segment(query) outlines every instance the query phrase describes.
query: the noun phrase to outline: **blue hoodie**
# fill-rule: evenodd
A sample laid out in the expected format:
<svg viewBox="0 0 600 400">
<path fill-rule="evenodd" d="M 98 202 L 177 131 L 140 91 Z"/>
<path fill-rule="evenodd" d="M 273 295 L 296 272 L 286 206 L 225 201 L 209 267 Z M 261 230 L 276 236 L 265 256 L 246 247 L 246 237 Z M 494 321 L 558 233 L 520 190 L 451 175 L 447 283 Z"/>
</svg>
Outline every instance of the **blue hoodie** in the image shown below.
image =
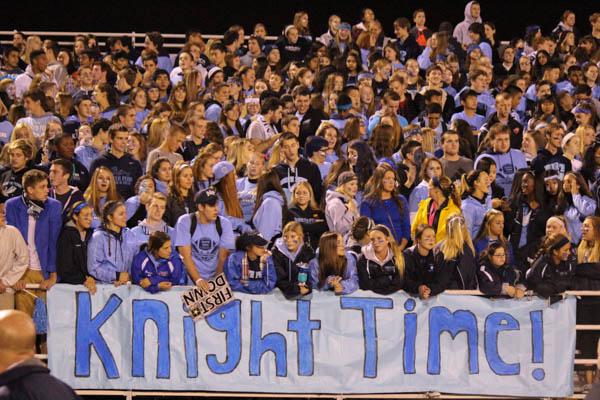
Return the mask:
<svg viewBox="0 0 600 400">
<path fill-rule="evenodd" d="M 475 238 L 480 229 L 486 213 L 491 207 L 491 202 L 489 196 L 486 196 L 486 201 L 483 203 L 477 199 L 469 195 L 467 198 L 462 201 L 461 208 L 468 230 L 472 238 Z"/>
<path fill-rule="evenodd" d="M 133 247 L 138 250 L 142 245 L 147 243 L 150 235 L 152 231 L 150 229 L 145 220 L 143 220 L 135 227 L 130 230 L 128 239 Z M 168 234 L 173 244 L 175 241 L 175 229 L 169 226 L 164 221 L 160 221 L 162 222 L 160 227 L 158 230 Z"/>
<path fill-rule="evenodd" d="M 519 150 L 511 148 L 507 153 L 499 153 L 493 152 L 481 154 L 476 160 L 474 165 L 474 169 L 477 169 L 478 163 L 481 159 L 486 157 L 493 159 L 496 164 L 496 179 L 495 181 L 497 185 L 504 189 L 505 195 L 507 198 L 510 196 L 512 184 L 516 172 L 520 169 L 527 168 L 527 163 L 524 154 Z"/>
<path fill-rule="evenodd" d="M 62 204 L 57 200 L 48 197 L 44 204 L 44 208 L 36 222 L 35 234 L 35 245 L 43 274 L 45 279 L 48 279 L 50 273 L 56 272 L 57 242 L 59 236 L 62 228 Z M 28 238 L 29 220 L 28 209 L 23 196 L 18 196 L 7 201 L 5 205 L 6 223 L 17 228 L 26 242 L 28 242 Z"/>
<path fill-rule="evenodd" d="M 103 228 L 99 228 L 93 234 L 88 247 L 88 269 L 89 273 L 102 283 L 111 283 L 118 279 L 118 275 L 122 272 L 129 272 L 130 270 L 133 257 L 136 252 L 130 241 L 130 231 L 125 227 L 118 235 Z"/>
<path fill-rule="evenodd" d="M 428 198 L 429 198 L 429 189 L 428 182 L 422 180 L 418 185 L 414 187 L 409 196 L 408 202 L 409 206 L 409 211 L 412 215 L 416 215 L 418 211 L 420 202 Z"/>
<path fill-rule="evenodd" d="M 250 182 L 249 177 L 244 177 L 237 179 L 236 184 L 239 199 L 242 210 L 243 215 L 246 222 L 250 221 L 255 207 L 256 199 L 256 190 L 257 182 Z"/>
<path fill-rule="evenodd" d="M 266 268 L 259 272 L 259 276 L 254 279 L 249 279 L 246 286 L 241 282 L 242 268 L 242 261 L 246 253 L 245 251 L 237 251 L 230 255 L 225 263 L 224 272 L 228 282 L 232 290 L 252 294 L 266 294 L 270 292 L 274 289 L 277 279 L 277 277 L 274 264 L 271 256 L 267 256 Z"/>
<path fill-rule="evenodd" d="M 578 243 L 581 241 L 582 233 L 582 224 L 584 219 L 589 216 L 592 216 L 596 210 L 596 201 L 588 196 L 580 194 L 572 195 L 572 205 L 569 205 L 564 212 L 564 216 L 566 220 L 569 233 L 571 236 L 572 243 Z"/>
<path fill-rule="evenodd" d="M 184 267 L 180 256 L 176 253 L 168 259 L 157 259 L 146 251 L 142 251 L 134 257 L 131 269 L 133 283 L 138 284 L 143 279 L 148 278 L 152 284 L 144 290 L 152 293 L 156 293 L 160 291 L 158 284 L 164 282 L 170 282 L 174 285 L 179 285 L 184 283 L 185 274 L 184 273 Z"/>
<path fill-rule="evenodd" d="M 282 224 L 284 200 L 280 193 L 276 191 L 269 191 L 263 195 L 262 202 L 252 220 L 253 224 L 259 232 L 266 240 L 271 241 L 271 239 L 282 232 Z"/>
<path fill-rule="evenodd" d="M 218 213 L 222 216 L 230 221 L 232 225 L 232 229 L 237 233 L 241 233 L 246 232 L 253 229 L 247 224 L 245 222 L 243 218 L 238 218 L 227 214 L 224 203 L 221 196 L 219 194 L 217 203 Z"/>
<path fill-rule="evenodd" d="M 347 266 L 341 283 L 343 287 L 343 290 L 341 294 L 350 294 L 356 291 L 359 288 L 355 257 L 350 253 L 346 251 Z M 319 273 L 318 250 L 316 256 L 316 257 L 310 261 L 309 265 L 310 271 L 311 287 L 321 291 L 329 290 L 333 290 L 333 287 L 328 284 L 326 280 L 322 288 L 319 285 Z"/>
<path fill-rule="evenodd" d="M 91 145 L 80 145 L 75 150 L 75 154 L 77 158 L 86 168 L 89 172 L 92 162 L 103 153 Z"/>
</svg>

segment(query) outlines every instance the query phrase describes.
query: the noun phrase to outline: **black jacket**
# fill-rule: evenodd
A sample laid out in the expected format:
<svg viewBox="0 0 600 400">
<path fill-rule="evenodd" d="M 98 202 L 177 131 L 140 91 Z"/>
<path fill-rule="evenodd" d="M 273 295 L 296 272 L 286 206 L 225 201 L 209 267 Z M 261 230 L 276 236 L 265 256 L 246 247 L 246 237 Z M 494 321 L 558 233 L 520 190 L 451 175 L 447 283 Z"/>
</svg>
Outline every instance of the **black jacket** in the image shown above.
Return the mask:
<svg viewBox="0 0 600 400">
<path fill-rule="evenodd" d="M 272 258 L 275 266 L 277 277 L 276 285 L 282 292 L 287 299 L 294 299 L 300 295 L 300 290 L 298 283 L 299 264 L 306 264 L 307 269 L 309 263 L 315 256 L 314 251 L 309 247 L 304 245 L 293 261 L 291 255 L 285 246 L 282 237 L 276 240 L 272 250 Z M 304 284 L 310 289 L 310 279 Z"/>
<path fill-rule="evenodd" d="M 67 223 L 64 227 L 59 237 L 57 249 L 57 270 L 59 282 L 70 284 L 83 284 L 86 279 L 89 275 L 87 268 L 87 247 L 92 234 L 91 229 L 86 232 L 85 240 L 82 240 L 79 232 L 73 223 Z"/>
<path fill-rule="evenodd" d="M 527 242 L 521 249 L 519 246 L 524 213 L 523 207 L 524 202 L 511 204 L 511 211 L 505 214 L 505 236 L 509 236 L 509 241 L 515 253 L 515 261 L 521 272 L 523 273 L 527 270 L 527 266 L 531 264 L 531 258 L 539 248 L 542 239 L 545 235 L 545 228 L 547 219 L 551 216 L 551 211 L 545 205 L 541 205 L 535 210 L 532 209 L 526 236 Z"/>
<path fill-rule="evenodd" d="M 394 43 L 398 53 L 398 58 L 401 63 L 406 64 L 407 59 L 416 59 L 421 54 L 422 50 L 415 40 L 414 36 L 409 34 L 405 41 L 401 42 L 398 38 Z"/>
<path fill-rule="evenodd" d="M 300 146 L 304 148 L 307 138 L 311 136 L 315 135 L 318 128 L 322 121 L 330 118 L 322 111 L 315 109 L 311 107 L 303 116 L 300 122 L 300 132 L 299 136 Z"/>
<path fill-rule="evenodd" d="M 141 166 L 139 162 L 133 158 L 130 154 L 126 153 L 120 158 L 116 158 L 111 152 L 105 152 L 93 161 L 90 167 L 90 174 L 93 174 L 97 167 L 104 166 L 111 170 L 116 182 L 117 191 L 124 200 L 135 195 L 134 190 L 134 186 L 139 178 L 143 175 Z"/>
<path fill-rule="evenodd" d="M 0 189 L 5 196 L 9 198 L 17 197 L 23 194 L 22 178 L 25 173 L 30 170 L 36 168 L 30 161 L 25 167 L 15 173 L 12 168 L 8 167 L 0 172 Z"/>
<path fill-rule="evenodd" d="M 399 273 L 395 264 L 395 258 L 393 257 L 382 265 L 367 248 L 370 248 L 370 244 L 363 249 L 363 253 L 359 256 L 357 264 L 357 270 L 359 281 L 359 287 L 363 290 L 369 290 L 382 295 L 387 295 L 401 290 L 404 286 L 404 281 L 403 276 Z"/>
<path fill-rule="evenodd" d="M 519 280 L 519 272 L 507 264 L 499 268 L 497 268 L 485 262 L 479 265 L 477 272 L 477 276 L 479 285 L 479 290 L 486 295 L 497 296 L 502 295 L 503 287 L 504 284 L 515 286 Z"/>
<path fill-rule="evenodd" d="M 572 282 L 571 289 L 576 290 L 592 290 L 596 291 L 600 290 L 600 261 L 595 263 L 585 263 L 577 264 L 575 268 Z"/>
<path fill-rule="evenodd" d="M 196 206 L 194 200 L 194 195 L 190 189 L 187 198 L 183 201 L 179 200 L 179 199 L 171 194 L 168 195 L 167 199 L 167 203 L 163 219 L 170 227 L 174 227 L 177 222 L 178 218 L 183 215 L 196 211 Z"/>
<path fill-rule="evenodd" d="M 531 161 L 531 166 L 537 176 L 547 170 L 552 170 L 557 171 L 562 180 L 565 173 L 571 171 L 572 167 L 571 161 L 563 155 L 562 149 L 558 149 L 557 153 L 553 154 L 545 148 L 539 149 L 536 157 Z"/>
<path fill-rule="evenodd" d="M 546 298 L 559 294 L 571 288 L 575 267 L 576 261 L 573 257 L 568 260 L 557 265 L 553 263 L 548 255 L 541 255 L 533 264 L 531 268 L 527 271 L 526 280 L 528 289 L 534 290 L 540 296 Z"/>
<path fill-rule="evenodd" d="M 81 399 L 74 390 L 64 383 L 51 375 L 49 369 L 44 366 L 41 362 L 35 359 L 29 359 L 7 370 L 0 374 L 0 400 L 38 400 L 57 399 L 64 400 Z"/>
<path fill-rule="evenodd" d="M 516 149 L 520 149 L 522 145 L 523 133 L 523 126 L 515 119 L 511 116 L 509 116 L 508 124 L 507 124 L 510 130 L 510 147 Z M 493 125 L 499 122 L 496 111 L 490 117 L 484 124 L 481 128 L 479 138 L 479 143 L 483 142 L 487 134 Z"/>
<path fill-rule="evenodd" d="M 404 290 L 412 294 L 419 294 L 418 287 L 424 285 L 431 288 L 436 286 L 436 277 L 439 271 L 435 263 L 433 249 L 425 258 L 418 253 L 417 244 L 404 250 L 405 267 Z M 441 290 L 436 290 L 436 294 L 440 293 L 443 289 Z"/>
<path fill-rule="evenodd" d="M 318 209 L 314 210 L 309 206 L 304 210 L 296 206 L 295 206 L 288 209 L 288 215 L 289 221 L 299 222 L 302 226 L 305 236 L 305 242 L 309 242 L 311 249 L 317 249 L 318 247 L 320 238 L 328 229 L 327 223 L 323 211 Z"/>
<path fill-rule="evenodd" d="M 323 185 L 320 171 L 317 165 L 303 157 L 300 157 L 293 170 L 288 164 L 282 163 L 278 164 L 274 168 L 280 179 L 282 188 L 289 190 L 297 183 L 304 179 L 308 181 L 312 187 L 315 198 L 318 204 L 320 202 L 323 191 Z"/>
<path fill-rule="evenodd" d="M 299 36 L 296 43 L 292 44 L 288 41 L 287 37 L 283 36 L 276 41 L 275 46 L 279 49 L 281 56 L 281 64 L 284 65 L 292 61 L 299 62 L 303 62 L 310 50 L 311 46 L 311 42 L 303 37 Z"/>
<path fill-rule="evenodd" d="M 441 291 L 448 290 L 472 290 L 477 289 L 476 266 L 476 262 L 474 254 L 470 247 L 465 245 L 463 254 L 458 254 L 456 258 L 446 260 L 439 246 L 436 248 L 435 261 L 436 266 L 439 270 L 439 275 L 437 279 L 436 291 L 441 289 Z M 430 287 L 431 291 L 431 295 L 434 295 L 434 288 Z"/>
<path fill-rule="evenodd" d="M 90 175 L 86 167 L 79 161 L 75 157 L 74 159 L 69 160 L 72 164 L 72 169 L 68 183 L 70 186 L 74 186 L 78 188 L 83 194 L 90 183 Z M 39 165 L 36 167 L 44 172 L 49 173 L 51 163 Z"/>
</svg>

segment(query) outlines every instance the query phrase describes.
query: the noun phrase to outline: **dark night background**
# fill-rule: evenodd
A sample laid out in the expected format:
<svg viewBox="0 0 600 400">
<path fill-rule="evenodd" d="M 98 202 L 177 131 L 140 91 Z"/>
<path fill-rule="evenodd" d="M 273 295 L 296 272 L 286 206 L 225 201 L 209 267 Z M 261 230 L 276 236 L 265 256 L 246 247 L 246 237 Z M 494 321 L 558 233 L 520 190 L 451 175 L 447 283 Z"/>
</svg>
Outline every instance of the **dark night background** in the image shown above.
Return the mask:
<svg viewBox="0 0 600 400">
<path fill-rule="evenodd" d="M 198 27 L 205 34 L 221 34 L 232 24 L 242 24 L 248 33 L 258 21 L 266 23 L 269 35 L 278 35 L 285 24 L 291 23 L 295 11 L 308 10 L 312 35 L 322 34 L 326 28 L 328 16 L 333 13 L 340 15 L 344 21 L 354 23 L 358 22 L 360 9 L 367 6 L 375 10 L 376 16 L 383 24 L 387 35 L 392 35 L 392 23 L 395 18 L 405 16 L 412 20 L 412 10 L 423 7 L 427 13 L 427 26 L 435 30 L 443 20 L 448 20 L 454 25 L 463 20 L 464 6 L 468 1 L 452 1 L 432 0 L 428 1 L 406 0 L 372 1 L 284 1 L 260 0 L 239 2 L 227 1 L 136 1 L 90 0 L 46 2 L 42 5 L 30 1 L 2 1 L 0 30 L 53 30 L 90 32 L 95 31 L 144 32 L 150 30 L 158 30 L 164 33 L 184 33 L 188 27 Z M 507 0 L 503 1 L 491 1 L 481 0 L 483 21 L 492 20 L 497 26 L 497 39 L 508 40 L 516 36 L 523 36 L 525 26 L 532 24 L 541 25 L 544 33 L 549 32 L 555 27 L 563 11 L 568 8 L 576 12 L 578 29 L 584 34 L 590 31 L 588 17 L 591 13 L 600 11 L 600 1 L 558 1 L 552 2 Z"/>
</svg>

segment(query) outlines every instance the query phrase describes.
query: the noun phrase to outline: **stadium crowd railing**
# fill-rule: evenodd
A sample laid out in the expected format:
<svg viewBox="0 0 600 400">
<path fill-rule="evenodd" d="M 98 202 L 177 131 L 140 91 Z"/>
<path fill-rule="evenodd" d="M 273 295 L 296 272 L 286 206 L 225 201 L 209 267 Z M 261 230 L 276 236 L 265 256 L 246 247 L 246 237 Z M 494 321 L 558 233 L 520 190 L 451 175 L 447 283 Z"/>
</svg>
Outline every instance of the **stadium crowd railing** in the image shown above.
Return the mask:
<svg viewBox="0 0 600 400">
<path fill-rule="evenodd" d="M 73 46 L 75 36 L 81 34 L 91 34 L 95 36 L 100 49 L 104 51 L 106 44 L 106 39 L 110 37 L 115 37 L 126 36 L 130 38 L 134 49 L 143 49 L 146 32 L 78 32 L 56 31 L 19 31 L 27 35 L 39 35 L 43 40 L 48 39 L 56 40 L 60 46 Z M 163 48 L 172 53 L 175 53 L 185 45 L 185 34 L 179 33 L 161 33 L 165 40 Z M 0 31 L 0 44 L 4 45 L 12 43 L 12 37 L 16 30 L 9 30 L 7 31 Z M 223 35 L 215 34 L 202 34 L 205 41 L 212 40 L 222 39 Z M 277 36 L 267 36 L 265 40 L 269 42 L 277 40 Z"/>
</svg>

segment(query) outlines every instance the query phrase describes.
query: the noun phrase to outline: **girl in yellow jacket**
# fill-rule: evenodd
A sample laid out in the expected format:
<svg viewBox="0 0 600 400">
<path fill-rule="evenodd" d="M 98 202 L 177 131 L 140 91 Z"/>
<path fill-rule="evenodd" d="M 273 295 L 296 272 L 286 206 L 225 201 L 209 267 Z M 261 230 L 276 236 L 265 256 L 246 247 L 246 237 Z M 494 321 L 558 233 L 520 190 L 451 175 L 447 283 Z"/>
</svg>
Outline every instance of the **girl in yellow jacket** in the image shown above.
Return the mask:
<svg viewBox="0 0 600 400">
<path fill-rule="evenodd" d="M 418 226 L 422 224 L 432 226 L 436 233 L 436 244 L 446 238 L 446 220 L 449 215 L 454 214 L 461 214 L 460 205 L 460 196 L 457 189 L 448 176 L 443 176 L 439 178 L 435 177 L 430 180 L 429 185 L 429 197 L 419 203 L 419 207 L 415 218 L 411 226 L 411 231 L 413 239 Z"/>
</svg>

